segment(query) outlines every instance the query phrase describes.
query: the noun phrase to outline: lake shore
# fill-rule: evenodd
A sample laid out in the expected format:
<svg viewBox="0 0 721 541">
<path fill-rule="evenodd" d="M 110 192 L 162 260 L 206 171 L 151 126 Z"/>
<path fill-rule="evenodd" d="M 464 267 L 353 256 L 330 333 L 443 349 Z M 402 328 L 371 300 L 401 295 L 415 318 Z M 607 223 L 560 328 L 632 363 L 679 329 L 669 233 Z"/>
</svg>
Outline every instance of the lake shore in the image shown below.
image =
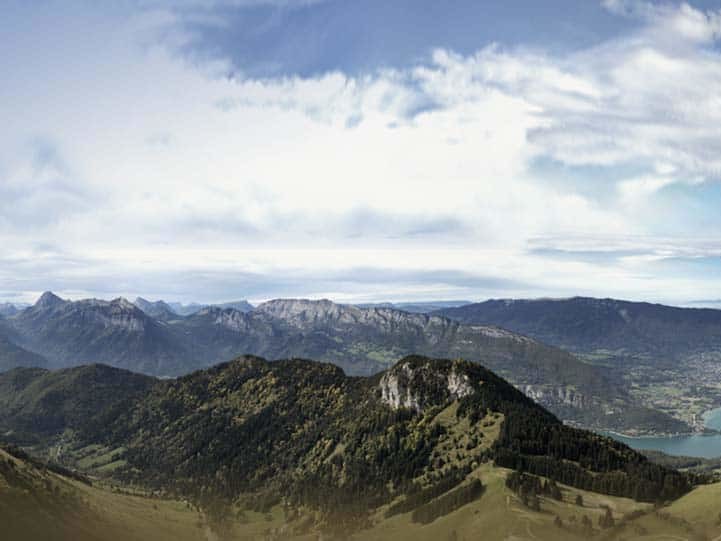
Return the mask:
<svg viewBox="0 0 721 541">
<path fill-rule="evenodd" d="M 650 450 L 660 451 L 666 454 L 676 456 L 686 456 L 702 458 L 715 458 L 721 455 L 721 408 L 715 408 L 704 413 L 704 427 L 702 431 L 685 434 L 670 434 L 656 435 L 646 434 L 630 435 L 612 431 L 605 431 L 602 433 L 639 451 Z"/>
</svg>

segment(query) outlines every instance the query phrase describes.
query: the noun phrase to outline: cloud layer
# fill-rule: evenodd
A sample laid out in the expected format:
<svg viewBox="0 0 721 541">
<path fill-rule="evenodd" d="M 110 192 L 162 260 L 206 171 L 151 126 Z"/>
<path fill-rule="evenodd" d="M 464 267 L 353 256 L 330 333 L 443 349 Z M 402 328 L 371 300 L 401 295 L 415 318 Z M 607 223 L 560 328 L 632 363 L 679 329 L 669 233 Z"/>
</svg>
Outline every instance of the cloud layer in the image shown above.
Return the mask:
<svg viewBox="0 0 721 541">
<path fill-rule="evenodd" d="M 12 49 L 0 61 L 0 69 L 13 84 L 0 87 L 0 116 L 7 121 L 0 142 L 0 291 L 30 297 L 49 287 L 74 295 L 139 294 L 194 301 L 303 295 L 370 300 L 426 298 L 592 294 L 675 301 L 715 297 L 721 280 L 719 270 L 721 150 L 721 14 L 689 7 L 606 0 L 604 7 L 616 17 L 633 20 L 633 29 L 589 47 L 561 51 L 483 43 L 470 55 L 439 48 L 413 64 L 358 74 L 333 71 L 306 77 L 291 74 L 261 79 L 241 75 L 234 60 L 188 54 L 198 38 L 188 18 L 200 16 L 195 1 L 189 11 L 170 10 L 159 2 L 144 2 L 124 11 L 71 11 L 54 4 L 47 13 L 23 12 L 3 28 Z M 204 17 L 219 16 L 227 3 L 202 4 Z M 40 43 L 29 39 L 27 29 L 46 30 Z"/>
</svg>

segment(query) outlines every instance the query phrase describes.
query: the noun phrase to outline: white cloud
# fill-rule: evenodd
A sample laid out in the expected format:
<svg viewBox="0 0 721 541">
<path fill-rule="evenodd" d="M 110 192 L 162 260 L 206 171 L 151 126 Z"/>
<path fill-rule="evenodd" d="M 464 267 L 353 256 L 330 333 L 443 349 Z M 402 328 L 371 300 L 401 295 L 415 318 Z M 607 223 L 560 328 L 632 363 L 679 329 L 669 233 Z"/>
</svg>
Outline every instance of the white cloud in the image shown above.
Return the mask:
<svg viewBox="0 0 721 541">
<path fill-rule="evenodd" d="M 721 37 L 721 10 L 710 10 L 705 12 L 694 7 L 685 2 L 677 4 L 662 2 L 655 3 L 644 0 L 603 0 L 602 4 L 610 11 L 619 15 L 645 20 L 648 25 L 645 32 L 647 36 L 657 39 L 664 35 L 668 38 L 678 38 L 700 43 L 709 43 Z"/>
<path fill-rule="evenodd" d="M 663 188 L 670 185 L 674 182 L 672 178 L 660 176 L 652 177 L 648 176 L 625 180 L 619 183 L 618 186 L 622 203 L 629 206 L 635 205 L 652 195 Z"/>
<path fill-rule="evenodd" d="M 567 56 L 489 46 L 468 57 L 438 49 L 427 64 L 354 78 L 339 72 L 308 79 L 296 77 L 262 80 L 216 76 L 229 71 L 223 61 L 202 68 L 181 58 L 174 49 L 185 40 L 175 15 L 159 9 L 121 24 L 103 19 L 64 42 L 62 56 L 26 48 L 21 56 L 0 59 L 0 67 L 14 84 L 0 95 L 0 116 L 8 121 L 0 137 L 1 244 L 15 263 L 0 263 L 0 279 L 17 287 L 17 261 L 54 261 L 56 282 L 80 291 L 82 279 L 101 285 L 104 277 L 158 275 L 165 269 L 198 273 L 318 276 L 319 271 L 370 267 L 435 272 L 451 269 L 464 273 L 504 277 L 552 291 L 600 291 L 607 283 L 621 291 L 651 291 L 660 284 L 626 261 L 600 270 L 591 263 L 544 258 L 527 252 L 536 238 L 582 238 L 591 247 L 621 235 L 648 234 L 651 226 L 638 215 L 639 201 L 651 206 L 660 189 L 675 183 L 691 184 L 721 178 L 721 56 L 705 46 L 718 37 L 718 14 L 704 14 L 684 5 L 674 9 L 607 1 L 609 8 L 644 18 L 645 26 L 639 32 Z M 596 198 L 587 190 L 555 184 L 537 173 L 536 162 L 543 159 L 571 167 L 605 167 L 610 198 Z M 17 151 L 39 136 L 52 140 L 63 169 L 33 169 L 33 161 Z M 463 286 L 428 282 L 427 291 L 470 294 Z M 644 172 L 630 176 L 619 170 L 630 165 Z M 382 284 L 364 284 L 368 289 L 388 295 Z M 122 292 L 143 286 L 130 278 Z M 667 30 L 679 46 L 669 48 Z M 422 286 L 415 284 L 414 295 L 423 296 Z"/>
</svg>

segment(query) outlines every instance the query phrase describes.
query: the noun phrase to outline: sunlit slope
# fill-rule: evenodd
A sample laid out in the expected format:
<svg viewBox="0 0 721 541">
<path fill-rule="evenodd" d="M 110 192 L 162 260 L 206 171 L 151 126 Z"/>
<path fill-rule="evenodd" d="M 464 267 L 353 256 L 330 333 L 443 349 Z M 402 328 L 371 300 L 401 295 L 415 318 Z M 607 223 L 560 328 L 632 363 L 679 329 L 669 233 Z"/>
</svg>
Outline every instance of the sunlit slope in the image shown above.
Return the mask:
<svg viewBox="0 0 721 541">
<path fill-rule="evenodd" d="M 56 372 L 17 370 L 6 376 L 5 399 L 22 423 L 33 449 L 45 448 L 52 459 L 94 475 L 106 475 L 104 482 L 167 499 L 132 497 L 74 481 L 61 481 L 75 488 L 57 489 L 42 476 L 26 481 L 7 468 L 7 485 L 22 497 L 5 499 L 11 511 L 40 530 L 54 521 L 81 532 L 72 539 L 91 539 L 100 530 L 104 539 L 165 539 L 192 539 L 199 535 L 212 539 L 301 538 L 321 534 L 328 538 L 395 539 L 407 533 L 417 539 L 438 539 L 447 534 L 469 539 L 488 531 L 491 539 L 585 539 L 593 531 L 600 537 L 631 530 L 621 522 L 652 510 L 649 502 L 670 501 L 688 493 L 700 479 L 649 462 L 644 456 L 611 439 L 567 426 L 497 375 L 474 363 L 414 356 L 402 359 L 390 370 L 369 378 L 348 377 L 335 365 L 298 359 L 272 362 L 249 356 L 174 380 L 154 380 L 116 369 L 94 366 Z M 653 516 L 637 530 L 650 533 L 663 515 Z M 49 428 L 42 425 L 50 411 L 62 413 Z M 174 526 L 185 528 L 183 536 L 174 534 Z"/>
<path fill-rule="evenodd" d="M 640 539 L 652 541 L 659 541 L 672 539 L 693 541 L 712 540 L 721 539 L 721 482 L 698 487 L 685 496 L 665 507 L 653 511 L 634 521 L 623 533 L 630 539 Z"/>
<path fill-rule="evenodd" d="M 206 541 L 208 529 L 199 513 L 183 502 L 128 495 L 89 485 L 47 470 L 41 465 L 12 455 L 0 448 L 0 538 L 4 541 L 143 541 L 151 539 L 161 541 Z"/>
<path fill-rule="evenodd" d="M 607 540 L 686 540 L 715 539 L 721 532 L 718 518 L 721 484 L 702 486 L 670 505 L 659 508 L 625 498 L 611 497 L 560 485 L 561 500 L 544 495 L 539 498 L 540 510 L 533 510 L 523 503 L 521 497 L 506 486 L 506 479 L 512 470 L 484 464 L 470 472 L 466 481 L 479 478 L 484 486 L 483 494 L 473 501 L 427 524 L 416 523 L 411 512 L 386 518 L 389 505 L 381 507 L 372 515 L 368 527 L 350 535 L 353 540 L 383 541 L 388 540 L 429 541 L 459 539 L 524 540 L 586 540 L 590 537 Z M 131 494 L 109 486 L 92 486 L 57 474 L 0 450 L 0 522 L 4 525 L 2 540 L 77 540 L 81 541 L 110 540 L 206 540 L 316 539 L 320 532 L 314 525 L 303 527 L 308 515 L 287 513 L 279 504 L 263 514 L 236 507 L 225 517 L 222 529 L 185 502 Z M 614 520 L 614 527 L 602 528 L 598 523 L 608 507 Z M 454 412 L 450 410 L 439 415 L 438 422 L 445 423 Z M 492 439 L 495 428 L 490 428 L 487 436 Z"/>
<path fill-rule="evenodd" d="M 629 499 L 605 496 L 560 485 L 562 496 L 561 502 L 549 497 L 540 497 L 540 511 L 534 511 L 524 505 L 518 495 L 506 487 L 505 480 L 511 470 L 484 465 L 472 474 L 481 479 L 487 489 L 479 499 L 426 525 L 413 522 L 411 514 L 402 515 L 379 521 L 375 526 L 356 535 L 353 539 L 375 541 L 395 540 L 404 541 L 427 541 L 459 539 L 519 540 L 586 540 L 592 535 L 604 538 L 616 530 L 602 529 L 599 525 L 599 518 L 605 515 L 607 506 L 617 522 L 633 513 L 645 513 L 652 509 L 652 505 L 639 503 Z M 592 530 L 583 525 L 583 516 L 591 520 Z M 577 505 L 576 498 L 580 495 L 584 505 Z"/>
<path fill-rule="evenodd" d="M 486 464 L 472 474 L 481 478 L 486 489 L 482 497 L 426 525 L 413 522 L 410 513 L 379 521 L 372 527 L 354 536 L 357 540 L 380 541 L 393 540 L 404 541 L 473 540 L 477 539 L 519 541 L 548 541 L 600 539 L 606 541 L 687 541 L 718 540 L 721 536 L 721 483 L 698 487 L 687 495 L 669 505 L 658 507 L 624 498 L 611 497 L 560 485 L 562 493 L 561 502 L 549 497 L 540 497 L 540 511 L 534 511 L 524 505 L 518 495 L 505 486 L 505 478 L 511 471 Z M 608 507 L 613 518 L 613 527 L 601 527 L 600 522 Z M 583 504 L 578 506 L 576 499 L 580 494 Z"/>
</svg>

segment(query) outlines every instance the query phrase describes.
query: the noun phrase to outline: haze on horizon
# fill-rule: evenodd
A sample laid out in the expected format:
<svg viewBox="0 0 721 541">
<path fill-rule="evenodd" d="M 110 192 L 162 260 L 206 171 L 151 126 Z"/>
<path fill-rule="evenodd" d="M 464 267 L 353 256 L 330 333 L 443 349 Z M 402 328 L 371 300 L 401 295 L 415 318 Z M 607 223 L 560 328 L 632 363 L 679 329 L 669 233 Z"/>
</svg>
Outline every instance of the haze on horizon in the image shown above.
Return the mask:
<svg viewBox="0 0 721 541">
<path fill-rule="evenodd" d="M 0 119 L 0 300 L 32 302 L 45 289 L 69 298 L 134 296 L 183 302 L 306 297 L 350 302 L 597 296 L 680 304 L 721 297 L 721 16 L 717 2 L 649 2 L 629 0 L 531 2 L 514 0 L 493 6 L 467 0 L 345 3 L 339 0 L 134 0 L 112 3 L 10 1 L 3 3 L 0 31 L 4 52 L 0 57 Z"/>
</svg>

